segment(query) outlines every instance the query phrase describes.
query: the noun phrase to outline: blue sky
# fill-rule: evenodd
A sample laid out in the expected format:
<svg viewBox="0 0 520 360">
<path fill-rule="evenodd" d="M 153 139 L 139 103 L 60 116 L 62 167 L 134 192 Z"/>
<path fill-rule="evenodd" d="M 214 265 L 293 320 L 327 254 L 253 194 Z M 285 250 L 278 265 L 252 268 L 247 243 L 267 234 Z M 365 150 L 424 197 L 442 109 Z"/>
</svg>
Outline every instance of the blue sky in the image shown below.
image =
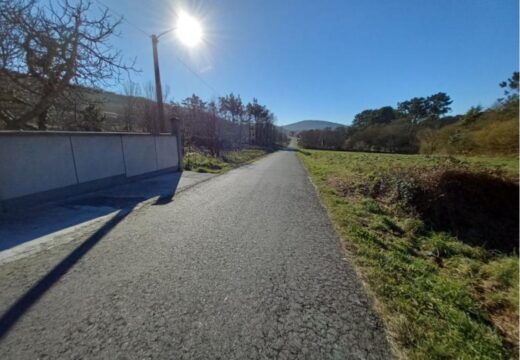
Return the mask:
<svg viewBox="0 0 520 360">
<path fill-rule="evenodd" d="M 274 111 L 280 125 L 306 119 L 321 119 L 349 124 L 355 114 L 365 109 L 392 105 L 415 96 L 426 96 L 439 91 L 445 91 L 453 98 L 453 114 L 464 112 L 472 105 L 490 106 L 502 93 L 497 84 L 518 69 L 518 0 L 355 0 L 218 0 L 196 1 L 152 0 L 98 0 L 129 20 L 121 25 L 121 36 L 113 41 L 115 47 L 120 49 L 127 58 L 135 58 L 142 72 L 131 77 L 141 85 L 154 79 L 150 39 L 135 26 L 147 33 L 160 32 L 174 25 L 176 11 L 182 9 L 201 19 L 205 34 L 204 44 L 189 50 L 171 34 L 162 38 L 159 47 L 163 85 L 168 84 L 174 99 L 178 100 L 195 93 L 207 100 L 233 91 L 247 101 L 254 97 Z M 120 87 L 116 86 L 110 90 L 121 91 Z"/>
</svg>

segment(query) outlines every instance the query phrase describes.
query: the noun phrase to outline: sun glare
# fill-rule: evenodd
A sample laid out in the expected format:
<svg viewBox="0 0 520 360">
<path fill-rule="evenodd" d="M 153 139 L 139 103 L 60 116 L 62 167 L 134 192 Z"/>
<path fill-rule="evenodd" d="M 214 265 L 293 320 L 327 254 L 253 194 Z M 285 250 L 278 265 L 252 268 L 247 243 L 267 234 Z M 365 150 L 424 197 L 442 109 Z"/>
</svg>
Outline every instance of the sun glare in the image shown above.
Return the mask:
<svg viewBox="0 0 520 360">
<path fill-rule="evenodd" d="M 181 11 L 178 16 L 178 20 L 176 28 L 176 34 L 179 40 L 187 46 L 192 47 L 196 46 L 202 39 L 203 33 L 202 28 L 199 22 L 193 17 L 186 13 Z"/>
</svg>

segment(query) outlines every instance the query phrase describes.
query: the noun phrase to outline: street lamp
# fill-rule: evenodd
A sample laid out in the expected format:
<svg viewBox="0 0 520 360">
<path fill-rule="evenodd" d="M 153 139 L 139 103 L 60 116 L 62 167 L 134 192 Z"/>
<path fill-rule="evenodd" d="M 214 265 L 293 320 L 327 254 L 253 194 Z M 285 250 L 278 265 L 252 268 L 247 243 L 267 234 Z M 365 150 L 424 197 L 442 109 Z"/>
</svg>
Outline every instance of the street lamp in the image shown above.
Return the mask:
<svg viewBox="0 0 520 360">
<path fill-rule="evenodd" d="M 198 21 L 187 13 L 181 11 L 179 13 L 176 26 L 165 31 L 157 35 L 155 34 L 151 35 L 152 42 L 155 78 L 158 116 L 159 124 L 155 120 L 153 131 L 155 134 L 160 133 L 165 131 L 164 109 L 163 102 L 158 55 L 157 45 L 160 37 L 161 37 L 173 31 L 175 31 L 179 40 L 189 47 L 194 47 L 201 41 L 203 33 L 200 25 Z"/>
</svg>

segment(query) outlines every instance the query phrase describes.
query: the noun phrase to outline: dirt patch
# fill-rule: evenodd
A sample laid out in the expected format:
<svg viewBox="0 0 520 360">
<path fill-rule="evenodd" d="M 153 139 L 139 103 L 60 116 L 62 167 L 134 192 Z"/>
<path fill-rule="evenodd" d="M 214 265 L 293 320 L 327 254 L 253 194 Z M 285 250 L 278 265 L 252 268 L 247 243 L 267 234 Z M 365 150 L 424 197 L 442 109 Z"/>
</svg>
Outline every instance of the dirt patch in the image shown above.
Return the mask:
<svg viewBox="0 0 520 360">
<path fill-rule="evenodd" d="M 339 177 L 327 177 L 326 184 L 335 190 L 338 196 L 346 197 L 354 195 L 361 195 L 379 199 L 381 201 L 386 199 L 392 191 L 392 183 L 389 179 L 389 177 L 383 177 L 370 181 L 361 178 L 353 179 L 348 179 L 351 181 L 346 181 Z"/>
</svg>

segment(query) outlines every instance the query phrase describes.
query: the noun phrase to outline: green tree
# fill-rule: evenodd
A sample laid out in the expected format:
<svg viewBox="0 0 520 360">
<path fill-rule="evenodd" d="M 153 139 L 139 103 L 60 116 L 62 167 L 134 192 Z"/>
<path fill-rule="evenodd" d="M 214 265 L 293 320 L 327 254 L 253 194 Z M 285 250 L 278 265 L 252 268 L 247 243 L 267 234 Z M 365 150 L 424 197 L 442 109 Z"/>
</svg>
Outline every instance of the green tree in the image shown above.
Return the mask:
<svg viewBox="0 0 520 360">
<path fill-rule="evenodd" d="M 206 103 L 197 95 L 193 94 L 193 95 L 183 100 L 182 105 L 184 108 L 185 117 L 184 115 L 184 138 L 189 150 L 192 146 L 196 146 L 199 139 L 204 137 L 204 131 L 207 130 L 205 119 L 206 117 Z"/>
<path fill-rule="evenodd" d="M 410 122 L 414 125 L 418 124 L 422 120 L 427 117 L 428 113 L 428 101 L 423 97 L 415 97 L 411 99 L 400 103 L 398 103 L 398 111 L 404 115 L 409 118 Z"/>
<path fill-rule="evenodd" d="M 198 96 L 194 94 L 191 94 L 193 95 L 183 100 L 182 103 L 186 108 L 193 111 L 200 112 L 204 111 L 206 108 L 206 103 Z"/>
<path fill-rule="evenodd" d="M 502 82 L 498 85 L 502 88 L 504 88 L 504 95 L 507 97 L 504 99 L 500 99 L 498 100 L 502 102 L 507 101 L 518 101 L 519 91 L 519 72 L 513 72 L 512 76 L 505 81 Z"/>
<path fill-rule="evenodd" d="M 426 108 L 427 114 L 435 119 L 437 119 L 449 112 L 451 109 L 450 105 L 452 104 L 452 100 L 445 92 L 440 92 L 433 95 L 427 97 L 426 102 Z"/>
<path fill-rule="evenodd" d="M 240 146 L 242 143 L 242 130 L 244 119 L 245 111 L 243 103 L 239 95 L 237 97 L 232 93 L 219 98 L 219 108 L 221 115 L 232 122 L 235 126 L 235 133 L 236 143 Z"/>
<path fill-rule="evenodd" d="M 387 124 L 396 119 L 397 115 L 395 109 L 390 106 L 386 106 L 379 109 L 371 110 L 365 110 L 355 116 L 353 122 L 353 126 L 363 128 L 374 125 L 379 124 Z"/>
</svg>

